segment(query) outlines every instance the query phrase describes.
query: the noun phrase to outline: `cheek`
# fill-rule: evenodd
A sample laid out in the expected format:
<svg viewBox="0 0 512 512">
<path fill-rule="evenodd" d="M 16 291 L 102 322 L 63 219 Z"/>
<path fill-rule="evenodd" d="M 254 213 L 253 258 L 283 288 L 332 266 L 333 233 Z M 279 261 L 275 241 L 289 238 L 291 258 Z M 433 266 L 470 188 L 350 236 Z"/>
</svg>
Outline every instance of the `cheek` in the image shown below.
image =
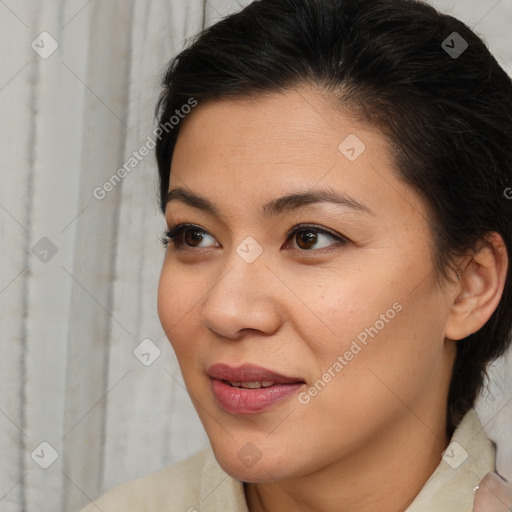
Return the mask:
<svg viewBox="0 0 512 512">
<path fill-rule="evenodd" d="M 165 262 L 160 275 L 158 287 L 157 300 L 157 311 L 162 326 L 167 336 L 169 336 L 174 320 L 177 316 L 176 308 L 179 304 L 179 301 L 177 301 L 174 293 L 175 287 L 172 282 L 166 269 Z"/>
<path fill-rule="evenodd" d="M 198 298 L 198 293 L 197 288 L 192 281 L 188 279 L 185 272 L 177 271 L 168 264 L 164 262 L 158 286 L 157 303 L 157 309 L 159 318 L 164 331 L 175 351 L 178 353 L 182 347 L 192 344 L 185 344 L 185 340 L 190 339 L 189 327 L 192 319 L 196 313 L 194 306 L 197 302 Z"/>
<path fill-rule="evenodd" d="M 176 356 L 179 366 L 187 387 L 190 391 L 194 390 L 195 381 L 189 377 L 196 370 L 198 363 L 198 355 L 201 351 L 199 344 L 200 334 L 197 329 L 198 323 L 198 306 L 199 300 L 206 292 L 201 289 L 199 282 L 194 282 L 194 277 L 172 265 L 164 263 L 160 277 L 158 288 L 157 303 L 158 315 L 163 329 L 169 341 Z"/>
<path fill-rule="evenodd" d="M 359 340 L 363 343 L 372 335 L 386 331 L 391 323 L 395 322 L 401 308 L 399 303 L 400 294 L 391 292 L 393 285 L 389 277 L 372 273 L 369 268 L 365 273 L 342 273 L 337 276 L 331 272 L 328 279 L 323 280 L 324 284 L 321 288 L 315 289 L 296 282 L 295 287 L 299 296 L 305 298 L 301 307 L 306 314 L 302 317 L 294 315 L 301 324 L 301 336 L 308 341 L 308 345 L 324 365 L 332 358 L 342 354 L 350 348 L 352 341 Z M 310 311 L 315 313 L 313 318 Z"/>
<path fill-rule="evenodd" d="M 331 318 L 330 326 L 338 336 L 331 336 L 334 342 L 317 343 L 317 339 L 311 338 L 310 347 L 315 353 L 319 373 L 314 377 L 328 383 L 324 386 L 320 382 L 318 387 L 322 390 L 315 399 L 318 407 L 342 418 L 347 410 L 362 417 L 372 410 L 379 411 L 385 418 L 387 409 L 400 408 L 401 401 L 411 403 L 420 397 L 434 376 L 439 377 L 443 369 L 443 311 L 441 301 L 432 284 L 428 280 L 411 294 L 405 281 L 401 286 L 391 286 L 389 279 L 376 283 L 373 287 L 359 287 L 359 293 L 352 295 L 353 288 L 346 287 L 348 293 L 334 294 L 324 304 L 331 304 L 323 319 Z"/>
<path fill-rule="evenodd" d="M 376 377 L 368 372 L 372 368 L 377 375 L 381 373 L 398 384 L 409 378 L 412 382 L 428 376 L 429 368 L 437 364 L 437 359 L 441 356 L 442 342 L 443 313 L 440 301 L 430 278 L 418 284 L 416 276 L 428 276 L 428 262 L 410 263 L 381 259 L 378 264 L 365 265 L 365 270 L 333 274 L 318 288 L 306 288 L 306 283 L 297 284 L 298 295 L 307 298 L 307 304 L 316 316 L 314 324 L 309 323 L 311 314 L 305 316 L 301 323 L 301 337 L 307 341 L 308 347 L 316 362 L 315 378 L 319 378 L 328 370 L 344 377 L 335 380 L 344 387 L 359 380 L 363 371 L 377 386 Z"/>
</svg>

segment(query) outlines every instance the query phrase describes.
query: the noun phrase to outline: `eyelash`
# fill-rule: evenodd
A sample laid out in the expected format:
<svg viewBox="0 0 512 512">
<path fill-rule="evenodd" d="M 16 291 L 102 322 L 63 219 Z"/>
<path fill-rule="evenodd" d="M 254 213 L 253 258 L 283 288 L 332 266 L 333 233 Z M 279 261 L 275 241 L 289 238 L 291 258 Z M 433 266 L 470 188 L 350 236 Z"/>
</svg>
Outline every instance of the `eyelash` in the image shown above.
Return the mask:
<svg viewBox="0 0 512 512">
<path fill-rule="evenodd" d="M 196 225 L 188 223 L 183 223 L 171 227 L 169 231 L 165 232 L 160 239 L 165 249 L 169 244 L 173 244 L 176 250 L 192 251 L 205 248 L 196 248 L 192 246 L 187 246 L 181 237 L 188 229 L 210 235 L 207 231 Z M 343 246 L 350 242 L 348 238 L 319 226 L 311 224 L 300 224 L 289 230 L 286 236 L 286 241 L 300 232 L 313 232 L 326 235 L 336 241 L 335 246 Z M 305 253 L 314 252 L 331 252 L 333 243 L 330 246 L 315 250 L 315 249 L 308 250 L 299 248 L 293 250 L 298 250 Z"/>
</svg>

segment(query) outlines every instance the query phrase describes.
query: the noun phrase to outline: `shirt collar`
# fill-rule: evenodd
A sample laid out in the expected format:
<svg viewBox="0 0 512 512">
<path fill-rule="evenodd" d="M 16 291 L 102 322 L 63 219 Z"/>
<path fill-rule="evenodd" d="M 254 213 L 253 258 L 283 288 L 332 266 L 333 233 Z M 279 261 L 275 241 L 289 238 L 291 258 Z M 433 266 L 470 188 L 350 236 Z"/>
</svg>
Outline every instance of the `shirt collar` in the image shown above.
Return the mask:
<svg viewBox="0 0 512 512">
<path fill-rule="evenodd" d="M 206 454 L 205 462 L 202 469 L 200 480 L 199 498 L 201 512 L 217 512 L 221 511 L 230 512 L 249 512 L 248 510 L 243 487 L 243 482 L 235 479 L 229 475 L 221 468 L 216 459 L 210 446 Z"/>
<path fill-rule="evenodd" d="M 406 510 L 406 512 L 437 512 L 441 511 L 460 512 L 471 512 L 473 508 L 474 490 L 487 473 L 495 470 L 496 449 L 494 444 L 487 436 L 475 409 L 471 409 L 464 417 L 456 429 L 447 448 L 443 454 L 441 462 L 410 506 Z"/>
</svg>

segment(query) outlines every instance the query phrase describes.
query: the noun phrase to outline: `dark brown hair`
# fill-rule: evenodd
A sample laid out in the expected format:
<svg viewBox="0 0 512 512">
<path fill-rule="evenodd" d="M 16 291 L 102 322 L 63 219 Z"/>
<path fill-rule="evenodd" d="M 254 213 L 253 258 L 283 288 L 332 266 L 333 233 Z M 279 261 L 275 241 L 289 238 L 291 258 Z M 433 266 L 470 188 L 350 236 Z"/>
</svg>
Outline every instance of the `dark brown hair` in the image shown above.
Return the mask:
<svg viewBox="0 0 512 512">
<path fill-rule="evenodd" d="M 193 97 L 198 103 L 282 91 L 301 84 L 310 84 L 322 89 L 364 121 L 379 128 L 388 139 L 398 176 L 422 195 L 428 210 L 433 239 L 433 256 L 438 276 L 448 277 L 456 256 L 472 249 L 492 231 L 500 232 L 511 255 L 512 229 L 512 179 L 512 82 L 480 38 L 462 22 L 420 1 L 405 0 L 257 0 L 239 12 L 225 18 L 196 36 L 190 45 L 169 63 L 163 78 L 163 89 L 156 108 L 157 121 L 163 126 Z M 473 406 L 485 380 L 487 363 L 504 353 L 509 344 L 512 321 L 512 303 L 511 260 L 502 299 L 491 318 L 479 331 L 458 342 L 447 407 L 447 432 L 451 435 L 465 413 Z M 156 154 L 160 178 L 160 209 L 165 212 L 164 198 L 168 189 L 172 157 L 180 124 L 169 130 L 157 141 Z"/>
</svg>

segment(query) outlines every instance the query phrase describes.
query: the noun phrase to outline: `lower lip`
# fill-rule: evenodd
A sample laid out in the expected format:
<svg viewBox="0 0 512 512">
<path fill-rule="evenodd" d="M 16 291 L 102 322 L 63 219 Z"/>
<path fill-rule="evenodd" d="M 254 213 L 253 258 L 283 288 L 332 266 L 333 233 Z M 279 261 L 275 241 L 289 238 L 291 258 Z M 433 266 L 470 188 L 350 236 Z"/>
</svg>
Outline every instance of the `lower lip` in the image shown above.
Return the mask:
<svg viewBox="0 0 512 512">
<path fill-rule="evenodd" d="M 215 396 L 221 408 L 230 413 L 237 414 L 253 414 L 258 413 L 266 409 L 275 403 L 284 399 L 295 393 L 304 383 L 284 384 L 275 384 L 267 388 L 249 389 L 234 387 L 218 379 L 211 379 L 212 389 Z"/>
</svg>

